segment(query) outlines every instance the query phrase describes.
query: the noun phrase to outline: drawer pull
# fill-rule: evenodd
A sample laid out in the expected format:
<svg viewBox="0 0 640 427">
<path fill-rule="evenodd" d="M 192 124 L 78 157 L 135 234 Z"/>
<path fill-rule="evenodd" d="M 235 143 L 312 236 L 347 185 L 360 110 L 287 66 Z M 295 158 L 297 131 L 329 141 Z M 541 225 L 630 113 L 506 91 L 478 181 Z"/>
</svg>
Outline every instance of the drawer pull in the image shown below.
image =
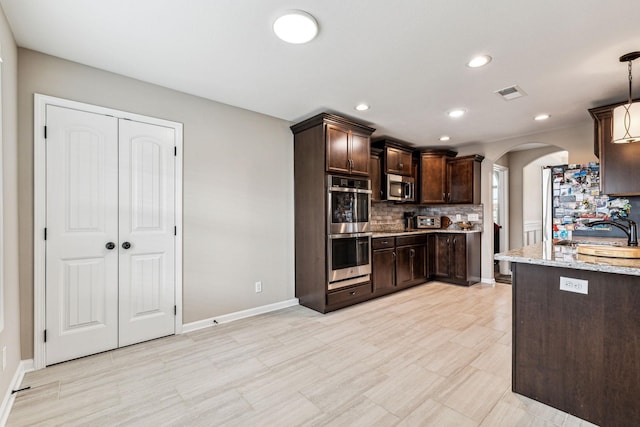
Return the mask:
<svg viewBox="0 0 640 427">
<path fill-rule="evenodd" d="M 349 293 L 351 296 L 355 296 L 357 293 L 357 291 L 352 291 Z"/>
</svg>

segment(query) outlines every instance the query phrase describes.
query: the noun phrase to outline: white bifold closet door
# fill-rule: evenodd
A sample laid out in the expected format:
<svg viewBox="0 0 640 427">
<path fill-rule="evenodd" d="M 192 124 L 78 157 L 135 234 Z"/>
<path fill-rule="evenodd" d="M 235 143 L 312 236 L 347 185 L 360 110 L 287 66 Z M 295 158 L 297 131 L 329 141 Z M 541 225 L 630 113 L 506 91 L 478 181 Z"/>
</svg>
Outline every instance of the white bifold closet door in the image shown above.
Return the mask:
<svg viewBox="0 0 640 427">
<path fill-rule="evenodd" d="M 71 109 L 48 105 L 46 109 L 47 136 L 46 143 L 47 208 L 46 233 L 46 364 L 51 364 L 175 333 L 174 313 L 175 301 L 175 187 L 174 129 Z"/>
</svg>

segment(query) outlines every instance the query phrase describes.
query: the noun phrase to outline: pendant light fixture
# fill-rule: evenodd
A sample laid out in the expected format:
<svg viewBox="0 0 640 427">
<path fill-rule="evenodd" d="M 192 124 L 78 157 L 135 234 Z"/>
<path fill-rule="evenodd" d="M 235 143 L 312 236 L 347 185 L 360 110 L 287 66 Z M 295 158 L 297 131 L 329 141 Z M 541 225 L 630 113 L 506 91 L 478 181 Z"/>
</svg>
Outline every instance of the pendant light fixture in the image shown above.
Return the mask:
<svg viewBox="0 0 640 427">
<path fill-rule="evenodd" d="M 640 57 L 640 52 L 636 51 L 624 55 L 619 58 L 620 62 L 628 62 L 628 76 L 629 86 L 628 103 L 617 107 L 613 109 L 612 132 L 612 143 L 629 143 L 640 142 L 640 102 L 633 102 L 632 93 L 632 61 Z"/>
</svg>

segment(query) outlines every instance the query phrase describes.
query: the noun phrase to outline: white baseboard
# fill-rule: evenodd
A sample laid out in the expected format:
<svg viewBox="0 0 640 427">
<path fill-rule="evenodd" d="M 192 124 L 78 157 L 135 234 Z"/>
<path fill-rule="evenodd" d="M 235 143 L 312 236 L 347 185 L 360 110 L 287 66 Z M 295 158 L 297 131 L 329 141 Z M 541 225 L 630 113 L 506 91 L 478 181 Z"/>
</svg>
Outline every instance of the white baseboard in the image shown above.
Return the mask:
<svg viewBox="0 0 640 427">
<path fill-rule="evenodd" d="M 495 279 L 493 278 L 481 278 L 481 283 L 489 284 L 491 285 L 495 285 L 496 283 Z"/>
<path fill-rule="evenodd" d="M 241 319 L 278 310 L 297 305 L 299 304 L 299 300 L 296 298 L 288 300 L 241 311 L 188 323 L 183 325 L 182 333 L 186 333 L 213 326 L 216 324 L 226 323 Z"/>
<path fill-rule="evenodd" d="M 28 360 L 24 360 L 20 362 L 15 372 L 11 382 L 5 394 L 5 396 L 0 407 L 0 426 L 5 426 L 7 422 L 12 406 L 16 396 L 12 391 L 18 389 L 24 377 L 24 374 L 34 370 L 34 363 L 32 358 Z"/>
</svg>

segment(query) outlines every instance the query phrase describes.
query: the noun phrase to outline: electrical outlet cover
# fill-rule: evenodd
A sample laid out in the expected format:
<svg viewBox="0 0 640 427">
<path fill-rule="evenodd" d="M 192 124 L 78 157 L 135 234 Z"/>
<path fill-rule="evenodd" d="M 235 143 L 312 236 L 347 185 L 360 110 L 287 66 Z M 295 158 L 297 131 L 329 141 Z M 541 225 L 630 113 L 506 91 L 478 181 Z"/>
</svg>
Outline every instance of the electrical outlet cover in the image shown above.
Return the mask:
<svg viewBox="0 0 640 427">
<path fill-rule="evenodd" d="M 468 221 L 479 221 L 479 215 L 477 214 L 468 214 Z"/>
</svg>

